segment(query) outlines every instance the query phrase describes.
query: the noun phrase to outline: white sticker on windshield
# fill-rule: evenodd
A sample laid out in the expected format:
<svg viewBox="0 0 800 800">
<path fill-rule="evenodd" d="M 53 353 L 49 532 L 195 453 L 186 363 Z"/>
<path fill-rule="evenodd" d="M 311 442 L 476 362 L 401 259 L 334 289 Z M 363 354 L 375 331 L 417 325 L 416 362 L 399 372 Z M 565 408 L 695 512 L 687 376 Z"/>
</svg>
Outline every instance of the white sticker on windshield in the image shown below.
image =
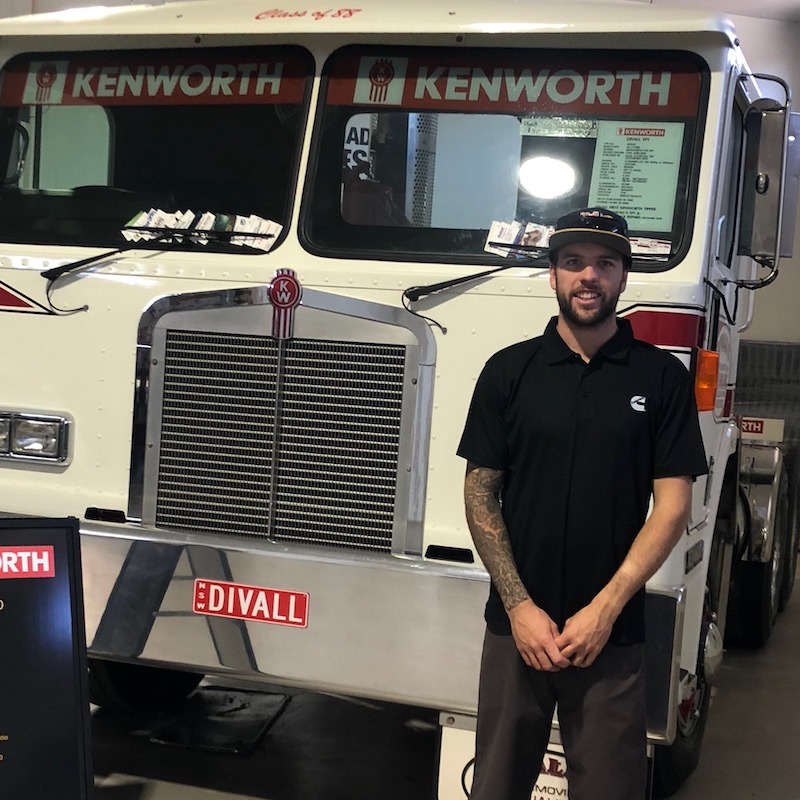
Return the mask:
<svg viewBox="0 0 800 800">
<path fill-rule="evenodd" d="M 604 121 L 598 123 L 598 133 L 588 205 L 610 208 L 625 217 L 630 229 L 670 233 L 672 229 L 685 123 L 675 122 L 637 122 Z"/>
</svg>

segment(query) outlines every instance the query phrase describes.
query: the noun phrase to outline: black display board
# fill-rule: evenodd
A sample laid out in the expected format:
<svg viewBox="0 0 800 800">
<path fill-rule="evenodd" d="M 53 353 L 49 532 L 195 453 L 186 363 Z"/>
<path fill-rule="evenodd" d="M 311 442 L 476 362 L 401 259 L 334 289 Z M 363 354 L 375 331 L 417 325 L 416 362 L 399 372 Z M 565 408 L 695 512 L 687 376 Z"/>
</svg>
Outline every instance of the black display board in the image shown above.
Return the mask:
<svg viewBox="0 0 800 800">
<path fill-rule="evenodd" d="M 90 725 L 78 523 L 73 519 L 0 519 L 0 799 L 5 800 L 88 800 L 93 786 L 91 763 Z"/>
</svg>

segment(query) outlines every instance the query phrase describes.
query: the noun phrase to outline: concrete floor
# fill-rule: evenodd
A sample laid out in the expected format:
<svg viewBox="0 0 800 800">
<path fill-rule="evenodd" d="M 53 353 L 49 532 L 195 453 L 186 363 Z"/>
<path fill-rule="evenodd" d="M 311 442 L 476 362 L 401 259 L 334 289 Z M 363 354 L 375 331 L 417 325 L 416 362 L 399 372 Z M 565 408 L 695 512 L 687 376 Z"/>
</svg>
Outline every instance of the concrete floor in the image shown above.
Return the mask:
<svg viewBox="0 0 800 800">
<path fill-rule="evenodd" d="M 127 717 L 101 710 L 93 715 L 93 750 L 97 800 L 434 800 L 437 751 L 436 714 L 419 709 L 295 692 L 276 721 L 249 754 L 218 753 L 149 741 L 160 719 Z M 674 800 L 790 800 L 800 797 L 800 761 L 794 736 L 800 722 L 800 592 L 798 588 L 763 651 L 727 653 L 713 698 L 700 766 L 687 784 L 674 795 Z"/>
<path fill-rule="evenodd" d="M 158 718 L 127 716 L 99 709 L 92 718 L 95 800 L 411 800 L 433 798 L 437 752 L 437 714 L 421 709 L 307 693 L 295 693 L 252 752 L 233 753 L 203 751 L 196 748 L 153 743 L 152 736 L 162 722 Z"/>
<path fill-rule="evenodd" d="M 793 800 L 800 797 L 800 756 L 797 739 L 800 722 L 800 583 L 797 583 L 789 604 L 779 617 L 769 642 L 763 649 L 756 651 L 728 651 L 724 659 L 720 678 L 712 696 L 712 704 L 699 767 L 687 783 L 673 796 L 673 800 Z"/>
</svg>

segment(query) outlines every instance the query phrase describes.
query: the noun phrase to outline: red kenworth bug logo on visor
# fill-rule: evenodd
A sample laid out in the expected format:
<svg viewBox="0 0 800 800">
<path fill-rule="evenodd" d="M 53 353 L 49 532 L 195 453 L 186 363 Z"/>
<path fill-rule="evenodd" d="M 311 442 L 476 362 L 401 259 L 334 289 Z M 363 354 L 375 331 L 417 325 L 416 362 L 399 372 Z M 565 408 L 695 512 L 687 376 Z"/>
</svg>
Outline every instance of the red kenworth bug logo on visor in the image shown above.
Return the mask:
<svg viewBox="0 0 800 800">
<path fill-rule="evenodd" d="M 58 78 L 58 70 L 55 64 L 47 63 L 41 66 L 36 75 L 37 92 L 36 97 L 37 101 L 44 104 L 49 103 L 51 91 Z"/>
<path fill-rule="evenodd" d="M 369 80 L 371 84 L 370 99 L 376 103 L 384 103 L 387 98 L 388 87 L 396 75 L 391 61 L 387 59 L 375 61 L 369 73 Z"/>
<path fill-rule="evenodd" d="M 295 310 L 302 300 L 302 288 L 293 269 L 279 269 L 268 289 L 268 298 L 273 308 L 273 318 L 272 335 L 274 339 L 284 340 L 292 338 L 293 333 Z"/>
</svg>

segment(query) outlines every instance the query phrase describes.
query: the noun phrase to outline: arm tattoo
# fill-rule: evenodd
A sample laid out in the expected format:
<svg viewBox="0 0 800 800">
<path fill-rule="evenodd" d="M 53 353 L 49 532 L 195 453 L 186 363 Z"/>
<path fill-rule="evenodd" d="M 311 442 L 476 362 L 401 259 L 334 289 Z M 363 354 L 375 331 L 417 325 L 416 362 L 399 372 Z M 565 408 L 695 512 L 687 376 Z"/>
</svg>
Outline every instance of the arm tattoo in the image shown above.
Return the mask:
<svg viewBox="0 0 800 800">
<path fill-rule="evenodd" d="M 503 484 L 504 471 L 484 468 L 468 463 L 465 483 L 465 507 L 468 526 L 477 550 L 507 610 L 511 609 L 530 597 L 521 580 L 514 559 L 498 496 Z"/>
</svg>

